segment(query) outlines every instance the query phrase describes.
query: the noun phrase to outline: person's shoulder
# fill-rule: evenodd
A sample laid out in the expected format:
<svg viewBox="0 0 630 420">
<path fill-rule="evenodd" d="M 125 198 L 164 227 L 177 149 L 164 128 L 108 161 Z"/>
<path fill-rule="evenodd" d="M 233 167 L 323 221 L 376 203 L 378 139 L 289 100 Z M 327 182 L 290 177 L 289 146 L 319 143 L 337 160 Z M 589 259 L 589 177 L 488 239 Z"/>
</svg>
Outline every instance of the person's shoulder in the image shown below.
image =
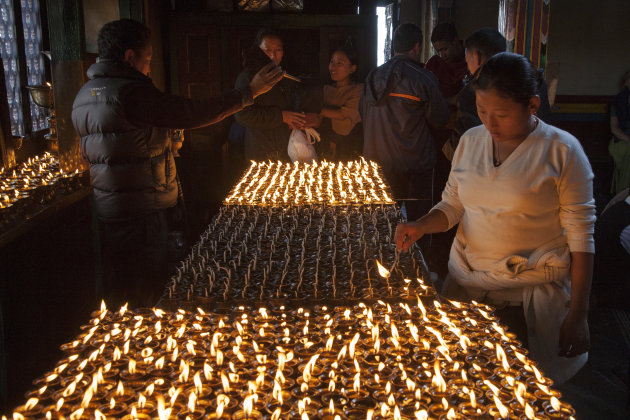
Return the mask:
<svg viewBox="0 0 630 420">
<path fill-rule="evenodd" d="M 364 87 L 364 83 L 360 82 L 362 83 L 355 83 L 351 84 L 349 90 L 354 93 L 361 93 Z"/>
<path fill-rule="evenodd" d="M 573 134 L 547 123 L 539 119 L 538 136 L 543 138 L 548 141 L 551 147 L 561 149 L 567 152 L 576 150 L 583 153 L 583 148 L 580 142 Z"/>
<path fill-rule="evenodd" d="M 431 57 L 427 60 L 425 64 L 425 68 L 430 70 L 437 67 L 441 64 L 442 59 L 436 54 Z"/>
</svg>

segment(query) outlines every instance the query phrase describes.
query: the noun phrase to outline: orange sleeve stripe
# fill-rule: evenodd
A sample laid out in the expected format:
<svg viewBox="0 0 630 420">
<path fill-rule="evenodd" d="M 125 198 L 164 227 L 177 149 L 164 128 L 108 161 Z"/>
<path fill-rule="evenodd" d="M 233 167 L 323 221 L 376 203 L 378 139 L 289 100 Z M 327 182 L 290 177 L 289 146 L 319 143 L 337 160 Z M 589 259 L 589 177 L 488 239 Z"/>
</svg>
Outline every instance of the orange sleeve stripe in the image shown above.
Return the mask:
<svg viewBox="0 0 630 420">
<path fill-rule="evenodd" d="M 418 102 L 422 102 L 421 98 L 415 96 L 399 93 L 389 93 L 389 96 L 398 97 L 409 99 Z"/>
</svg>

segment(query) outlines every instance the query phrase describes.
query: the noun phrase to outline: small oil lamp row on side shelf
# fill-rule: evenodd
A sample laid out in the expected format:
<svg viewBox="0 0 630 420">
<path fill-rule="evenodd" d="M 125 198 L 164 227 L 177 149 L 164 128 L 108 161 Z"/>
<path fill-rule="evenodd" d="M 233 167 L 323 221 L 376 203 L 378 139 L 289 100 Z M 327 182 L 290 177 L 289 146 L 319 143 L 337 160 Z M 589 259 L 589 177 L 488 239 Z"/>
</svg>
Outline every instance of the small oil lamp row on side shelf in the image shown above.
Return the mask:
<svg viewBox="0 0 630 420">
<path fill-rule="evenodd" d="M 0 233 L 16 223 L 29 217 L 58 198 L 88 186 L 89 182 L 87 173 L 76 171 L 72 173 L 64 172 L 60 167 L 57 157 L 47 152 L 42 157 L 36 156 L 14 168 L 0 168 Z"/>
</svg>

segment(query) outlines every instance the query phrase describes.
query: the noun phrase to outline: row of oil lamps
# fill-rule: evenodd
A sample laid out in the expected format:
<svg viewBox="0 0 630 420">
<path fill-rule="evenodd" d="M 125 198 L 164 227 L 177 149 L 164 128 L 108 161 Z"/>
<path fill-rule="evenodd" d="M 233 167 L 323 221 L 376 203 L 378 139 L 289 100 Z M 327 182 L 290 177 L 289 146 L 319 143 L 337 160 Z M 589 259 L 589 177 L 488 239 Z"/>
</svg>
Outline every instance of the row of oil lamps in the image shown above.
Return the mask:
<svg viewBox="0 0 630 420">
<path fill-rule="evenodd" d="M 208 228 L 202 235 L 167 286 L 162 302 L 170 306 L 193 301 L 194 306 L 220 301 L 280 299 L 290 298 L 304 300 L 315 299 L 339 300 L 362 298 L 389 298 L 435 292 L 420 282 L 408 282 L 403 272 L 417 278 L 425 276 L 426 270 L 420 251 L 416 249 L 411 253 L 397 254 L 393 240 L 393 230 L 402 217 L 395 205 L 345 206 L 309 205 L 297 207 L 223 206 Z M 389 261 L 391 275 L 384 277 L 378 275 L 378 261 Z"/>
<path fill-rule="evenodd" d="M 382 301 L 335 307 L 234 306 L 222 312 L 145 310 L 113 312 L 101 307 L 75 340 L 62 346 L 65 356 L 54 369 L 35 381 L 36 388 L 27 394 L 27 403 L 14 409 L 13 418 L 109 418 L 146 419 L 150 418 L 297 419 L 541 419 L 572 418 L 574 411 L 551 386 L 552 382 L 538 370 L 518 341 L 501 327 L 486 305 L 417 299 L 414 303 L 389 304 Z"/>
<path fill-rule="evenodd" d="M 86 174 L 77 172 L 71 173 L 64 172 L 60 167 L 58 159 L 53 155 L 47 152 L 41 157 L 36 156 L 23 163 L 19 167 L 8 169 L 0 168 L 0 230 L 9 226 L 19 220 L 40 209 L 59 197 L 79 189 L 88 185 L 88 180 Z"/>
<path fill-rule="evenodd" d="M 384 182 L 379 166 L 374 162 L 361 158 L 360 160 L 345 162 L 314 161 L 310 163 L 258 162 L 252 162 L 250 167 L 224 200 L 224 204 L 261 205 L 283 206 L 327 203 L 332 205 L 345 204 L 393 204 L 388 186 Z"/>
</svg>

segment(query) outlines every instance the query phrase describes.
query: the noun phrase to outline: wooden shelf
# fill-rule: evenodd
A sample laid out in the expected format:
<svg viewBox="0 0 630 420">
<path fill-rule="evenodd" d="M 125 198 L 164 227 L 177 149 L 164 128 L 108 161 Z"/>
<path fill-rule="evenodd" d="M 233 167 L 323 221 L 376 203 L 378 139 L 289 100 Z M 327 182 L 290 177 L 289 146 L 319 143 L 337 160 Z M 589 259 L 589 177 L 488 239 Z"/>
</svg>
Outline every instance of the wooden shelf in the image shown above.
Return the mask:
<svg viewBox="0 0 630 420">
<path fill-rule="evenodd" d="M 74 192 L 73 192 L 58 199 L 28 215 L 25 220 L 18 221 L 14 226 L 0 233 L 0 248 L 4 247 L 20 236 L 28 232 L 32 229 L 56 216 L 61 211 L 91 194 L 91 187 L 86 187 Z"/>
</svg>

